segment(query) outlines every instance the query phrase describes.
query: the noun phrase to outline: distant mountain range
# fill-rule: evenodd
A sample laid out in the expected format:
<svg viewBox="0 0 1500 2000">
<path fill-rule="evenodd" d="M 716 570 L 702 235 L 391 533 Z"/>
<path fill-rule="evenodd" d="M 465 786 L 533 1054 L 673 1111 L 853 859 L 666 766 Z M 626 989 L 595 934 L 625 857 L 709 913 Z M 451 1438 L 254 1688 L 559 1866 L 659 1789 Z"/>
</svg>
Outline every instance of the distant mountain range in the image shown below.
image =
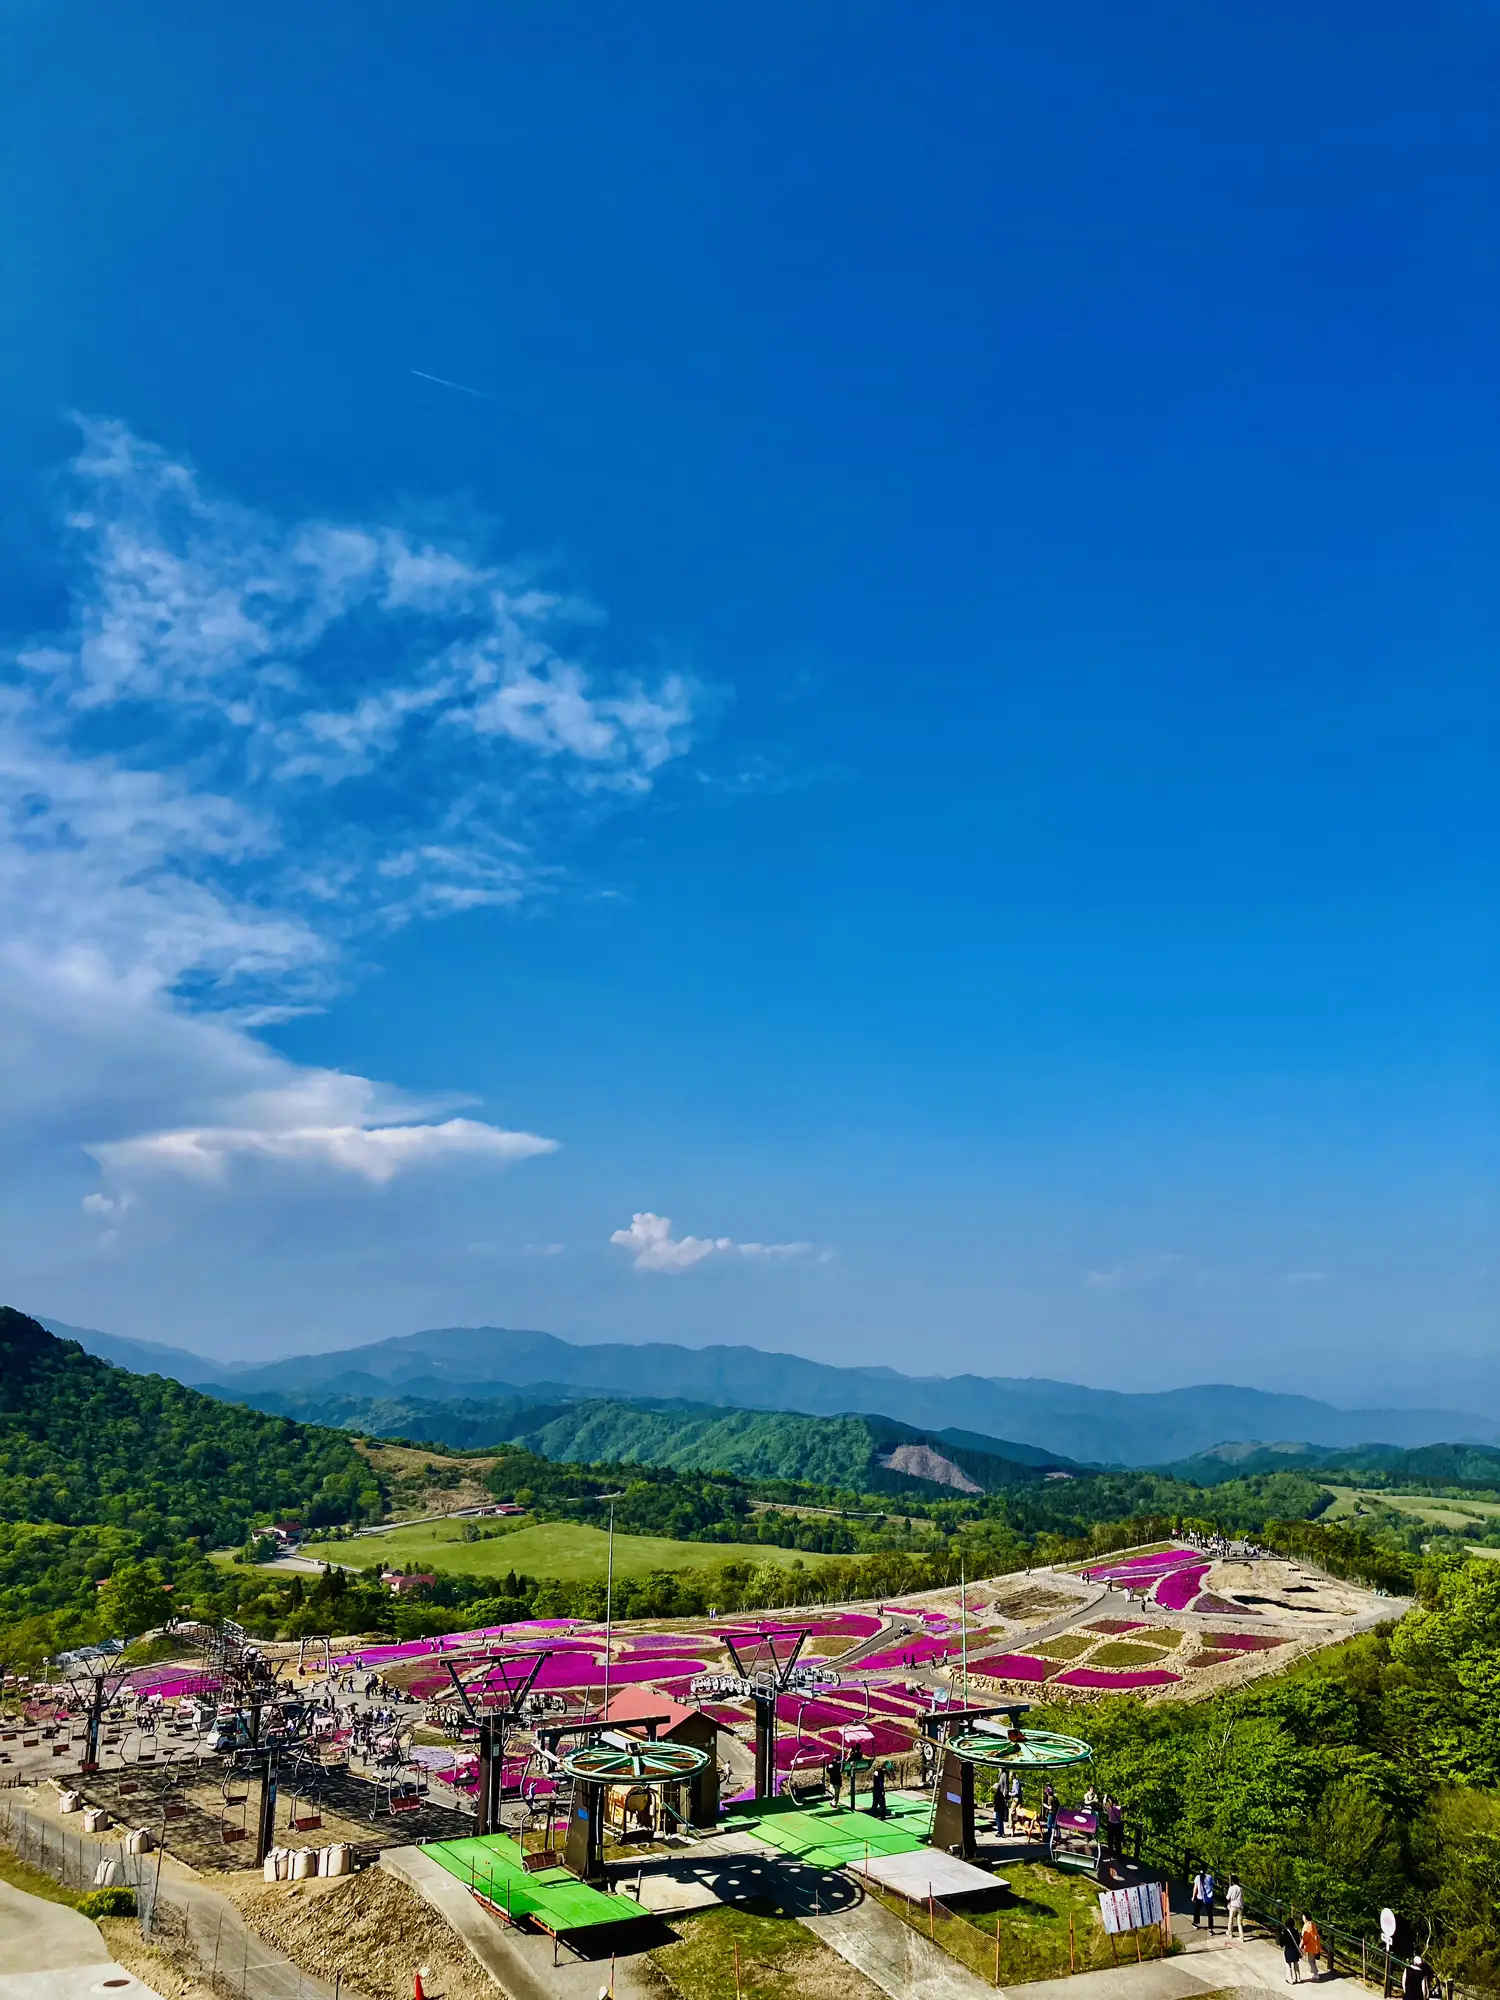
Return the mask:
<svg viewBox="0 0 1500 2000">
<path fill-rule="evenodd" d="M 253 1366 L 228 1366 L 179 1350 L 44 1321 L 54 1331 L 134 1373 L 160 1373 L 223 1397 L 315 1421 L 340 1421 L 315 1411 L 341 1405 L 354 1422 L 353 1405 L 385 1406 L 385 1420 L 366 1427 L 384 1434 L 420 1429 L 396 1417 L 400 1406 L 441 1406 L 477 1442 L 497 1442 L 529 1406 L 585 1402 L 641 1405 L 644 1417 L 665 1407 L 885 1418 L 917 1437 L 939 1438 L 949 1457 L 968 1449 L 1013 1463 L 1165 1465 L 1241 1442 L 1273 1455 L 1274 1466 L 1238 1466 L 1236 1470 L 1291 1468 L 1300 1454 L 1381 1445 L 1400 1450 L 1434 1444 L 1500 1444 L 1500 1421 L 1472 1412 L 1415 1409 L 1342 1410 L 1314 1399 L 1229 1385 L 1205 1385 L 1162 1392 L 1105 1391 L 1041 1378 L 915 1377 L 882 1367 L 844 1368 L 745 1346 L 689 1348 L 663 1343 L 581 1345 L 542 1332 L 485 1327 L 431 1329 L 363 1346 Z M 1294 1445 L 1265 1446 L 1265 1439 L 1298 1440 Z M 722 1430 L 713 1449 L 728 1448 Z"/>
</svg>

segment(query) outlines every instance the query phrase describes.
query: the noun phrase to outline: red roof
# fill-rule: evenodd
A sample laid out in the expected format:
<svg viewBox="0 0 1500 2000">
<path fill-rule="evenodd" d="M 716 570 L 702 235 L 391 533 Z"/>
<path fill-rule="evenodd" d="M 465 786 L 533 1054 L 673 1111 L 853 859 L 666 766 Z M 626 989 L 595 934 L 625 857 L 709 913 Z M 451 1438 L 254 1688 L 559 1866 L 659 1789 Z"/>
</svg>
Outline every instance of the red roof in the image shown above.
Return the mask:
<svg viewBox="0 0 1500 2000">
<path fill-rule="evenodd" d="M 625 1725 L 650 1717 L 664 1718 L 660 1725 L 660 1733 L 665 1734 L 700 1711 L 653 1692 L 649 1687 L 641 1684 L 632 1684 L 614 1695 L 603 1715 L 605 1721 L 618 1725 Z"/>
</svg>

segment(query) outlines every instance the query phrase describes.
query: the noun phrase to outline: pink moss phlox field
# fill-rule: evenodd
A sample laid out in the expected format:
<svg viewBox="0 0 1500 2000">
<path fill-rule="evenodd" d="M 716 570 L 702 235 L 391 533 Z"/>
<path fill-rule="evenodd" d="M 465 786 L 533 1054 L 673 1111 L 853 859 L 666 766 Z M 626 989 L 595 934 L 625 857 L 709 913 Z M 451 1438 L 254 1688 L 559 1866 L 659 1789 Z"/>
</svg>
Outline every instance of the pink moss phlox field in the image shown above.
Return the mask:
<svg viewBox="0 0 1500 2000">
<path fill-rule="evenodd" d="M 787 1736 L 779 1737 L 776 1744 L 776 1767 L 782 1771 L 825 1763 L 841 1751 L 842 1745 L 814 1736 L 805 1736 L 800 1740 Z"/>
<path fill-rule="evenodd" d="M 880 1670 L 921 1664 L 946 1659 L 960 1650 L 959 1641 L 950 1637 L 914 1636 L 860 1661 L 861 1668 Z"/>
<path fill-rule="evenodd" d="M 1106 1618 L 1092 1622 L 1085 1629 L 1092 1632 L 1107 1636 L 1118 1636 L 1128 1632 L 1146 1629 L 1146 1622 L 1141 1620 L 1115 1619 Z"/>
<path fill-rule="evenodd" d="M 1203 1635 L 1204 1645 L 1219 1649 L 1231 1649 L 1237 1651 L 1254 1651 L 1269 1650 L 1289 1642 L 1284 1638 L 1263 1634 L 1210 1632 Z"/>
<path fill-rule="evenodd" d="M 1021 1653 L 1007 1653 L 989 1656 L 970 1663 L 970 1671 L 993 1678 L 1038 1683 L 1044 1682 L 1057 1671 L 1057 1663 Z"/>
<path fill-rule="evenodd" d="M 1161 1669 L 1114 1672 L 1084 1668 L 1076 1668 L 1057 1676 L 1054 1685 L 1074 1687 L 1082 1689 L 1125 1691 L 1174 1684 L 1180 1680 L 1180 1675 Z"/>
<path fill-rule="evenodd" d="M 856 1719 L 855 1711 L 814 1698 L 804 1698 L 795 1694 L 783 1694 L 777 1697 L 776 1707 L 778 1719 L 793 1726 L 801 1726 L 805 1732 L 827 1726 L 844 1726 Z"/>
<path fill-rule="evenodd" d="M 1242 1617 L 1261 1616 L 1258 1612 L 1250 1608 L 1220 1597 L 1212 1593 L 1205 1592 L 1198 1601 L 1194 1609 L 1201 1615 L 1217 1615 Z"/>
<path fill-rule="evenodd" d="M 1199 1594 L 1210 1565 L 1205 1565 L 1173 1571 L 1157 1584 L 1155 1594 L 1157 1603 L 1169 1611 L 1184 1611 Z"/>
<path fill-rule="evenodd" d="M 1202 1558 L 1195 1550 L 1173 1549 L 1168 1551 L 1094 1566 L 1084 1572 L 1085 1579 L 1092 1581 L 1120 1581 L 1138 1583 L 1169 1572 L 1184 1565 L 1202 1562 Z"/>
</svg>

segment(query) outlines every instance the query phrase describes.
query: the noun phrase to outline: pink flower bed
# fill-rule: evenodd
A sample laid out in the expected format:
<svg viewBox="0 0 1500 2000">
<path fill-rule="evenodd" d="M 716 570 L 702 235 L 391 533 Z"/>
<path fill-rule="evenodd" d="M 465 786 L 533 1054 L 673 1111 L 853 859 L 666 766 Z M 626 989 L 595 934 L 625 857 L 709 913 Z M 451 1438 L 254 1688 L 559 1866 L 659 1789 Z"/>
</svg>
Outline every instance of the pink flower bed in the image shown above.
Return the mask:
<svg viewBox="0 0 1500 2000">
<path fill-rule="evenodd" d="M 872 1717 L 866 1725 L 871 1732 L 872 1740 L 866 1747 L 872 1755 L 892 1756 L 901 1754 L 910 1749 L 915 1738 L 911 1732 L 903 1730 L 888 1722 Z"/>
<path fill-rule="evenodd" d="M 153 1695 L 165 1700 L 177 1699 L 187 1695 L 216 1693 L 220 1687 L 219 1678 L 201 1673 L 185 1673 L 179 1668 L 166 1673 L 159 1669 L 145 1669 L 129 1676 L 129 1686 L 136 1695 Z"/>
<path fill-rule="evenodd" d="M 504 1638 L 523 1639 L 527 1636 L 587 1629 L 582 1621 L 567 1619 L 535 1619 L 498 1627 L 474 1628 L 461 1632 L 405 1642 L 367 1647 L 334 1657 L 335 1668 L 372 1668 L 402 1660 L 469 1649 L 487 1640 Z"/>
<path fill-rule="evenodd" d="M 1184 1611 L 1200 1593 L 1209 1564 L 1176 1570 L 1163 1578 L 1157 1585 L 1154 1593 L 1156 1601 L 1161 1607 L 1170 1611 Z"/>
<path fill-rule="evenodd" d="M 959 1642 L 952 1638 L 942 1638 L 923 1635 L 911 1637 L 890 1648 L 878 1652 L 860 1663 L 861 1667 L 876 1670 L 917 1665 L 949 1658 L 959 1650 Z"/>
<path fill-rule="evenodd" d="M 1084 1668 L 1076 1668 L 1057 1676 L 1054 1685 L 1087 1689 L 1123 1691 L 1168 1685 L 1179 1681 L 1181 1676 L 1163 1669 L 1155 1669 L 1115 1672 Z"/>
<path fill-rule="evenodd" d="M 1184 1565 L 1202 1561 L 1197 1552 L 1185 1549 L 1174 1549 L 1125 1559 L 1092 1567 L 1083 1573 L 1088 1580 L 1140 1583 Z"/>
<path fill-rule="evenodd" d="M 602 1689 L 605 1676 L 602 1658 L 574 1655 L 547 1659 L 543 1665 L 534 1685 L 539 1689 L 558 1691 L 573 1689 Z M 665 1678 L 694 1676 L 700 1669 L 700 1662 L 677 1659 L 652 1662 L 611 1662 L 609 1677 L 611 1689 L 639 1683 L 653 1683 Z M 497 1668 L 484 1677 L 484 1684 L 503 1688 L 516 1685 L 521 1677 L 513 1662 Z"/>
<path fill-rule="evenodd" d="M 923 1711 L 927 1705 L 927 1695 L 916 1696 L 905 1691 L 887 1687 L 883 1688 L 872 1687 L 869 1691 L 869 1699 L 873 1707 L 885 1709 L 894 1713 L 911 1713 Z"/>
<path fill-rule="evenodd" d="M 988 1656 L 970 1663 L 971 1671 L 994 1678 L 1015 1680 L 1031 1683 L 1042 1683 L 1056 1672 L 1057 1663 L 1020 1653 L 1008 1653 Z"/>
<path fill-rule="evenodd" d="M 776 1746 L 776 1766 L 783 1771 L 826 1762 L 841 1751 L 842 1745 L 815 1737 L 804 1736 L 800 1743 L 794 1737 L 779 1737 Z"/>
<path fill-rule="evenodd" d="M 679 1647 L 674 1655 L 631 1647 L 616 1655 L 617 1664 L 649 1664 L 660 1670 L 677 1673 L 682 1671 L 684 1662 L 690 1658 L 690 1649 Z M 699 1655 L 691 1662 L 696 1667 L 702 1668 L 705 1655 Z"/>
<path fill-rule="evenodd" d="M 813 1729 L 825 1726 L 843 1726 L 857 1719 L 858 1711 L 815 1698 L 806 1698 L 793 1694 L 783 1694 L 777 1697 L 777 1715 L 779 1720 L 795 1726 L 800 1722 L 804 1729 Z"/>
<path fill-rule="evenodd" d="M 1213 1632 L 1204 1634 L 1204 1643 L 1216 1649 L 1230 1649 L 1238 1651 L 1250 1651 L 1269 1650 L 1288 1642 L 1283 1638 L 1262 1634 L 1228 1633 Z"/>
<path fill-rule="evenodd" d="M 1132 1631 L 1145 1629 L 1145 1621 L 1122 1619 L 1101 1619 L 1088 1625 L 1087 1630 L 1101 1635 L 1118 1636 Z"/>
<path fill-rule="evenodd" d="M 1211 1593 L 1204 1593 L 1198 1600 L 1195 1609 L 1199 1614 L 1235 1616 L 1259 1616 L 1260 1614 L 1252 1609 L 1219 1597 Z"/>
</svg>

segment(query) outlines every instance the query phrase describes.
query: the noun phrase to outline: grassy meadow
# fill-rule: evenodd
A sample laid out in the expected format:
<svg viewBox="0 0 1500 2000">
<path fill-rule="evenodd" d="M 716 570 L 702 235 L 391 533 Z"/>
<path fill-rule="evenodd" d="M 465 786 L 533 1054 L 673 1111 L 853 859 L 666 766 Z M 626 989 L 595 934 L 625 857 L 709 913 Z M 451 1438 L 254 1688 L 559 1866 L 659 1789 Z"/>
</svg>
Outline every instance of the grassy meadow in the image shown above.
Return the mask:
<svg viewBox="0 0 1500 2000">
<path fill-rule="evenodd" d="M 376 1564 L 400 1568 L 409 1564 L 479 1576 L 504 1577 L 508 1572 L 569 1581 L 602 1579 L 606 1574 L 608 1537 L 604 1530 L 570 1522 L 526 1523 L 474 1540 L 464 1540 L 462 1521 L 444 1520 L 336 1543 L 312 1544 L 307 1553 L 345 1567 L 364 1568 Z M 732 1560 L 812 1567 L 831 1559 L 820 1555 L 771 1547 L 696 1542 L 616 1533 L 614 1549 L 615 1574 L 622 1578 L 642 1577 L 657 1571 L 708 1567 Z"/>
</svg>

